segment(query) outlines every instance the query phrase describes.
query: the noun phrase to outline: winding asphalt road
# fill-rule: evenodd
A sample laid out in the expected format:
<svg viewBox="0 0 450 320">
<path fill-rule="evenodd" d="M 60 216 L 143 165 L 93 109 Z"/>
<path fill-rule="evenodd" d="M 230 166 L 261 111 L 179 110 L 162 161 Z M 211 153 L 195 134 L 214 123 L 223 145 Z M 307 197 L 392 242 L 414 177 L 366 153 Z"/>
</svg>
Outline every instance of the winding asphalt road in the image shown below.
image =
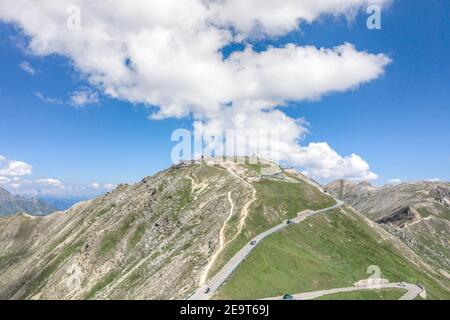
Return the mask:
<svg viewBox="0 0 450 320">
<path fill-rule="evenodd" d="M 385 284 L 381 284 L 375 287 L 370 285 L 358 286 L 343 288 L 337 288 L 333 289 L 302 293 L 293 295 L 294 300 L 303 300 L 314 299 L 326 295 L 340 293 L 350 292 L 362 290 L 375 289 L 385 289 L 390 288 L 403 289 L 408 291 L 398 300 L 414 300 L 418 295 L 422 293 L 423 290 L 424 289 L 416 285 L 406 283 L 403 285 L 396 283 L 389 283 Z M 280 300 L 284 297 L 279 296 L 277 297 L 267 298 L 262 300 Z"/>
<path fill-rule="evenodd" d="M 262 240 L 272 234 L 281 230 L 289 226 L 287 219 L 284 222 L 256 236 L 231 258 L 231 260 L 207 283 L 196 291 L 193 295 L 188 298 L 188 300 L 208 300 L 215 294 L 217 290 L 236 269 L 240 264 Z M 334 206 L 319 210 L 314 211 L 310 210 L 306 210 L 299 213 L 296 218 L 292 219 L 293 223 L 298 223 L 311 216 L 318 214 L 341 207 L 344 203 L 342 201 L 335 199 L 337 203 Z M 256 241 L 255 245 L 251 245 L 252 241 Z"/>
</svg>

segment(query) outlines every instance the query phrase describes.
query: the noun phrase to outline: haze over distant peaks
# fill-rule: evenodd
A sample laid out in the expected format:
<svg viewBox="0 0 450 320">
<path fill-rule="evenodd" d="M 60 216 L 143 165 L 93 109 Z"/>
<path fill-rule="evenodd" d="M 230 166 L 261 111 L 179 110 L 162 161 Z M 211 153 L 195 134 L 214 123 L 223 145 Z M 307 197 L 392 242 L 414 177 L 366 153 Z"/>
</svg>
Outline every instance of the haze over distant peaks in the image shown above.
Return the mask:
<svg viewBox="0 0 450 320">
<path fill-rule="evenodd" d="M 0 216 L 4 216 L 11 215 L 19 213 L 25 213 L 38 216 L 45 215 L 58 211 L 59 210 L 45 202 L 35 198 L 27 198 L 17 195 L 13 195 L 5 189 L 0 188 Z"/>
</svg>

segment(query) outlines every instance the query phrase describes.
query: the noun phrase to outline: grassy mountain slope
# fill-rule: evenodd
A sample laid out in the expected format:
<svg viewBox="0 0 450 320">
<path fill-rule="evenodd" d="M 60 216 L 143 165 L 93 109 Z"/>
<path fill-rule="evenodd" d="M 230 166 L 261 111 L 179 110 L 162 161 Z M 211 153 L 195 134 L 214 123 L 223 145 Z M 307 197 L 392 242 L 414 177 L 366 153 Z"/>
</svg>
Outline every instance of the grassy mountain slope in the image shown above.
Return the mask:
<svg viewBox="0 0 450 320">
<path fill-rule="evenodd" d="M 232 166 L 227 168 L 235 171 L 254 187 L 256 197 L 249 207 L 249 213 L 241 232 L 237 233 L 237 226 L 239 222 L 239 214 L 230 220 L 226 233 L 227 245 L 209 273 L 210 278 L 239 250 L 256 235 L 278 224 L 287 219 L 295 217 L 297 213 L 307 209 L 320 209 L 332 206 L 336 203 L 334 199 L 324 194 L 316 187 L 310 184 L 307 178 L 297 173 L 281 170 L 278 166 L 266 162 L 261 165 L 266 169 L 271 169 L 271 172 L 278 172 L 277 174 L 269 176 L 261 175 L 261 166 L 247 165 L 243 168 L 239 166 Z"/>
<path fill-rule="evenodd" d="M 293 225 L 263 240 L 219 291 L 216 298 L 221 299 L 256 299 L 286 294 L 352 286 L 354 282 L 368 278 L 367 268 L 372 265 L 378 265 L 383 277 L 393 282 L 400 281 L 421 284 L 426 288 L 429 298 L 436 299 L 450 299 L 450 283 L 440 275 L 427 268 L 409 249 L 376 225 L 351 209 L 345 208 L 314 216 L 297 225 Z"/>
<path fill-rule="evenodd" d="M 378 188 L 371 186 L 366 182 L 357 183 L 343 180 L 338 180 L 326 186 L 326 190 L 350 204 L 371 219 L 381 224 L 391 233 L 395 235 L 429 263 L 433 265 L 449 278 L 450 268 L 450 183 L 440 182 L 415 182 L 396 185 L 389 185 Z"/>
</svg>

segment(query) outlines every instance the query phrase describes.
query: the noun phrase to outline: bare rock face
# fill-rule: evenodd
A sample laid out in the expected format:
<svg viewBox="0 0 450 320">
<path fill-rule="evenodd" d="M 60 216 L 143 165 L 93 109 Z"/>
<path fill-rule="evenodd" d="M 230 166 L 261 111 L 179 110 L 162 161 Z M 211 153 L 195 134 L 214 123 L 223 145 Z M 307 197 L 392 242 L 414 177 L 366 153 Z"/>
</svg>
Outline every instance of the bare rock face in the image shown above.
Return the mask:
<svg viewBox="0 0 450 320">
<path fill-rule="evenodd" d="M 367 182 L 355 182 L 342 180 L 338 180 L 325 186 L 325 190 L 347 202 L 359 210 L 363 212 L 369 217 L 376 220 L 389 214 L 401 207 L 415 207 L 425 217 L 431 214 L 443 218 L 449 219 L 447 208 L 450 201 L 450 183 L 440 182 L 415 182 L 396 185 L 388 185 L 378 188 L 372 186 Z"/>
<path fill-rule="evenodd" d="M 447 272 L 450 268 L 450 183 L 442 182 L 415 182 L 396 185 L 389 185 L 379 188 L 373 187 L 366 183 L 358 183 L 349 181 L 339 180 L 328 184 L 325 188 L 328 192 L 345 201 L 374 221 L 383 225 L 386 229 L 400 238 L 420 255 L 431 263 Z"/>
<path fill-rule="evenodd" d="M 380 224 L 391 224 L 397 227 L 403 228 L 407 223 L 412 223 L 420 218 L 420 214 L 418 214 L 416 210 L 410 207 L 401 207 L 399 208 L 394 210 L 394 211 L 379 219 L 375 221 Z"/>
<path fill-rule="evenodd" d="M 443 205 L 445 207 L 449 209 L 450 209 L 450 188 L 449 186 L 444 184 L 444 185 L 437 184 L 435 185 L 430 186 L 430 194 L 434 199 L 436 201 Z"/>
</svg>

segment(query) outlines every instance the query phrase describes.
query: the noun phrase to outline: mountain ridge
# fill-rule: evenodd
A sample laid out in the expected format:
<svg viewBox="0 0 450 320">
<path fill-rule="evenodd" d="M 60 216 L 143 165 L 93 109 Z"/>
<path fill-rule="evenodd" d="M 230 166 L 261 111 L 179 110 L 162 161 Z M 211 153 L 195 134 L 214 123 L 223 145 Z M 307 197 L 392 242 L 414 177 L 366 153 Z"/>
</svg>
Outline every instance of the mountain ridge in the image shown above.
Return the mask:
<svg viewBox="0 0 450 320">
<path fill-rule="evenodd" d="M 240 249 L 253 237 L 288 219 L 295 218 L 298 212 L 331 207 L 336 202 L 300 173 L 284 170 L 270 161 L 263 161 L 258 164 L 214 163 L 205 162 L 174 166 L 132 185 L 122 184 L 112 191 L 91 200 L 79 203 L 70 209 L 43 217 L 34 217 L 24 214 L 0 218 L 0 299 L 185 299 L 202 286 L 202 278 L 209 279 Z M 432 278 L 430 283 L 431 297 L 443 297 L 443 290 Z M 379 237 L 370 225 L 357 225 L 355 230 L 368 229 L 368 238 Z M 319 229 L 314 233 L 326 232 L 327 229 Z M 402 258 L 399 263 L 412 263 Z M 337 221 L 343 219 L 337 211 Z M 345 229 L 348 223 L 339 222 Z M 320 219 L 328 219 L 324 214 Z M 420 277 L 427 277 L 425 272 Z"/>
</svg>

